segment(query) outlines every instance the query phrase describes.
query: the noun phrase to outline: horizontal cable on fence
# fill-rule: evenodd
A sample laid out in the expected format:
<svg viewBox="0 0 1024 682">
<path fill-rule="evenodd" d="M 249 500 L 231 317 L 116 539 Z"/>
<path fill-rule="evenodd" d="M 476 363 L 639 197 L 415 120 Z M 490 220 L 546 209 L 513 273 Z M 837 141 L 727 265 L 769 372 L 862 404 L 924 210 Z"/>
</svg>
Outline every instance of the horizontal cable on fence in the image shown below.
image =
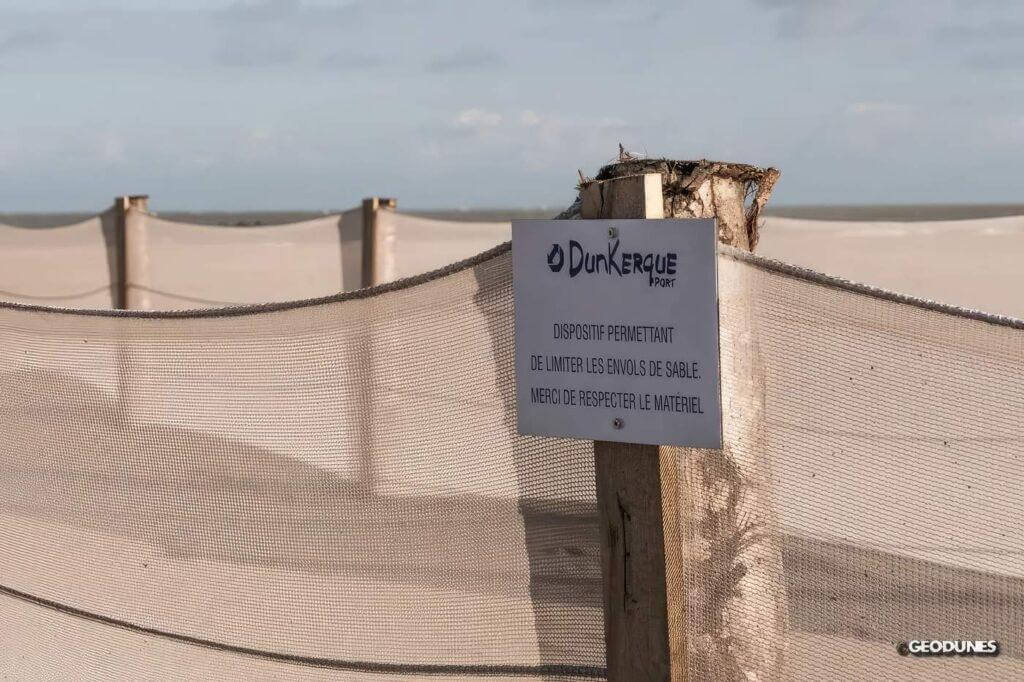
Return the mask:
<svg viewBox="0 0 1024 682">
<path fill-rule="evenodd" d="M 964 437 L 948 436 L 937 436 L 933 437 L 904 435 L 889 433 L 885 434 L 816 427 L 779 420 L 766 420 L 766 424 L 817 435 L 856 438 L 867 440 L 921 443 L 984 443 L 997 444 L 1024 443 L 1024 432 L 1020 435 L 1000 436 L 968 436 Z"/>
<path fill-rule="evenodd" d="M 885 541 L 874 540 L 859 549 L 866 549 L 890 552 L 897 556 L 899 552 L 918 551 L 953 552 L 1008 556 L 1019 556 L 1024 558 L 1024 549 L 999 549 L 987 548 L 976 545 L 957 545 L 917 544 L 911 543 L 901 544 Z M 831 544 L 840 547 L 846 546 L 855 547 L 848 543 L 846 538 L 825 533 L 818 533 L 810 534 L 807 529 L 789 526 L 779 523 L 776 533 L 781 536 L 814 540 Z M 1004 580 L 1017 581 L 1024 587 L 1024 578 L 1020 578 L 968 568 L 948 567 L 949 570 L 972 571 L 989 576 L 997 577 Z"/>
<path fill-rule="evenodd" d="M 822 273 L 806 268 L 720 245 L 719 253 L 738 261 L 748 263 L 764 271 L 780 273 L 794 278 L 831 288 L 853 292 L 874 298 L 908 305 L 964 318 L 1020 329 L 1024 329 L 1024 320 L 961 307 L 912 296 Z"/>
<path fill-rule="evenodd" d="M 0 230 L 10 229 L 21 232 L 22 234 L 41 233 L 47 233 L 53 231 L 60 231 L 73 228 L 77 228 L 109 215 L 110 209 L 94 214 L 71 223 L 56 225 L 17 225 L 6 223 L 0 223 Z"/>
<path fill-rule="evenodd" d="M 237 301 L 229 301 L 209 299 L 171 292 L 163 289 L 141 285 L 129 283 L 126 288 L 144 291 L 179 300 L 189 302 L 227 307 L 239 305 Z"/>
<path fill-rule="evenodd" d="M 88 316 L 156 319 L 166 318 L 171 319 L 213 317 L 229 317 L 290 310 L 348 301 L 372 298 L 382 294 L 406 289 L 466 270 L 509 252 L 511 248 L 511 242 L 505 242 L 477 255 L 422 274 L 348 292 L 301 300 L 240 305 L 223 308 L 178 311 L 152 310 L 86 309 L 73 310 L 5 301 L 0 301 L 0 309 L 5 308 L 31 310 L 42 312 Z"/>
<path fill-rule="evenodd" d="M 163 311 L 53 308 L 0 300 L 0 307 L 25 308 L 46 312 L 117 317 L 162 318 L 212 317 L 245 315 L 279 311 L 373 297 L 385 293 L 423 284 L 461 271 L 502 255 L 511 250 L 511 242 L 505 242 L 479 254 L 424 273 L 363 289 L 320 297 L 290 301 L 238 305 L 225 302 L 227 307 L 201 310 Z M 1024 320 L 961 307 L 912 296 L 837 277 L 719 244 L 719 254 L 769 272 L 774 272 L 823 286 L 959 317 L 1017 329 L 1024 329 Z M 179 295 L 154 289 L 153 292 L 174 296 Z M 194 299 L 198 302 L 208 302 L 201 299 Z M 210 299 L 209 303 L 221 303 Z"/>
<path fill-rule="evenodd" d="M 156 629 L 101 615 L 32 595 L 0 584 L 0 594 L 71 616 L 135 632 L 235 654 L 312 667 L 364 672 L 387 673 L 401 675 L 451 675 L 456 674 L 480 676 L 562 676 L 586 679 L 606 679 L 607 669 L 593 666 L 553 665 L 513 665 L 491 664 L 485 665 L 445 664 L 390 663 L 367 661 L 350 661 L 273 652 L 223 643 L 201 638 Z"/>
<path fill-rule="evenodd" d="M 210 228 L 214 229 L 223 228 L 233 229 L 240 228 L 252 228 L 256 230 L 271 229 L 278 227 L 292 227 L 317 224 L 329 220 L 340 220 L 347 211 L 326 213 L 284 222 L 267 223 L 257 222 L 252 223 L 200 222 L 192 222 L 148 211 L 140 211 L 145 217 L 157 219 L 163 223 L 175 226 L 187 227 Z"/>
<path fill-rule="evenodd" d="M 107 284 L 88 290 L 73 293 L 44 295 L 40 294 L 28 294 L 4 290 L 0 290 L 0 296 L 44 301 L 47 300 L 69 300 L 85 298 L 107 291 L 111 290 L 117 285 Z"/>
</svg>

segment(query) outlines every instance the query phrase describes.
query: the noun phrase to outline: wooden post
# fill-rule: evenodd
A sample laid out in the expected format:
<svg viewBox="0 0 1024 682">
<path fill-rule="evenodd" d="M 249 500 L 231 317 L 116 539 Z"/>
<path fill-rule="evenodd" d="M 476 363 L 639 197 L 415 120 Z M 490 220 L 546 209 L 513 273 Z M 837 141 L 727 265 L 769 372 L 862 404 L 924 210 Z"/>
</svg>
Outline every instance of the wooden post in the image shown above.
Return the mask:
<svg viewBox="0 0 1024 682">
<path fill-rule="evenodd" d="M 149 257 L 145 236 L 144 216 L 148 208 L 148 194 L 115 197 L 116 241 L 118 268 L 118 296 L 114 306 L 119 309 L 149 309 L 148 291 L 145 300 L 140 301 L 131 284 L 139 281 L 143 270 L 148 283 Z M 119 343 L 116 349 L 116 371 L 117 387 L 116 402 L 119 418 L 127 420 L 132 417 L 134 406 L 132 377 L 134 376 L 132 355 L 127 344 Z"/>
<path fill-rule="evenodd" d="M 675 454 L 655 446 L 599 441 L 594 443 L 596 485 L 600 528 L 607 662 L 609 681 L 679 681 L 687 678 L 684 591 L 679 528 L 677 466 Z M 664 218 L 661 175 L 645 174 L 585 185 L 581 192 L 581 217 L 585 219 L 612 218 Z"/>
<path fill-rule="evenodd" d="M 372 329 L 368 329 L 357 349 L 359 380 L 363 387 L 363 398 L 372 408 L 363 412 L 359 433 L 360 443 L 359 482 L 366 494 L 371 497 L 374 493 L 375 477 L 373 456 L 373 426 L 374 402 L 373 369 L 375 365 L 373 335 Z M 370 197 L 362 200 L 362 249 L 361 286 L 365 288 L 378 284 L 380 273 L 377 267 L 379 249 L 377 223 L 380 209 L 393 210 L 397 207 L 397 199 L 391 198 Z"/>
<path fill-rule="evenodd" d="M 129 196 L 120 196 L 114 199 L 115 228 L 116 270 L 116 295 L 112 305 L 116 309 L 126 309 L 127 302 L 126 289 L 126 272 L 125 225 L 129 200 Z"/>
<path fill-rule="evenodd" d="M 787 603 L 778 536 L 773 533 L 774 513 L 763 426 L 764 378 L 748 281 L 719 282 L 720 309 L 729 313 L 729 324 L 721 329 L 721 376 L 723 415 L 723 449 L 716 450 L 595 443 L 595 461 L 603 546 L 609 680 L 675 679 L 688 673 L 697 679 L 779 679 L 784 646 Z M 560 217 L 648 217 L 655 213 L 652 181 L 637 179 L 656 172 L 662 180 L 662 218 L 717 218 L 719 242 L 752 252 L 758 241 L 758 219 L 779 175 L 776 169 L 720 162 L 624 158 L 600 170 L 595 182 L 584 183 L 578 202 Z M 661 527 L 655 510 L 660 496 Z M 664 560 L 664 579 L 657 573 Z"/>
<path fill-rule="evenodd" d="M 115 307 L 121 309 L 147 309 L 151 308 L 148 290 L 133 288 L 132 284 L 149 285 L 149 262 L 148 241 L 145 229 L 144 215 L 148 210 L 148 195 L 129 195 L 115 198 L 115 208 L 117 216 L 118 285 L 118 299 L 115 303 Z"/>
<path fill-rule="evenodd" d="M 379 283 L 379 274 L 377 266 L 379 251 L 377 224 L 378 212 L 381 208 L 393 210 L 397 207 L 397 199 L 391 198 L 370 197 L 363 199 L 362 206 L 363 233 L 362 242 L 362 287 L 369 287 Z"/>
</svg>

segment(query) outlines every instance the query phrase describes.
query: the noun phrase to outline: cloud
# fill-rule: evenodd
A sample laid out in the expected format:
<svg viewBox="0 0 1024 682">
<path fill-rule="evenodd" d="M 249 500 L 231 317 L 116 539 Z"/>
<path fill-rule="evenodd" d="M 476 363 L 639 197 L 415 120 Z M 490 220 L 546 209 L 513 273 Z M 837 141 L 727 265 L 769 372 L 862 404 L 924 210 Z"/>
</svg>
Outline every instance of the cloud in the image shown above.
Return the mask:
<svg viewBox="0 0 1024 682">
<path fill-rule="evenodd" d="M 435 57 L 426 64 L 426 71 L 434 73 L 448 73 L 483 70 L 497 68 L 504 65 L 504 59 L 495 51 L 483 48 L 463 48 L 453 52 Z"/>
<path fill-rule="evenodd" d="M 531 171 L 563 168 L 566 158 L 612 159 L 620 141 L 641 150 L 643 141 L 639 129 L 618 118 L 612 117 L 567 115 L 528 109 L 509 115 L 479 107 L 458 111 L 444 127 L 424 130 L 419 140 L 418 149 L 420 155 L 437 162 L 474 164 L 497 158 L 510 160 Z"/>
<path fill-rule="evenodd" d="M 934 41 L 940 48 L 953 49 L 959 54 L 961 63 L 971 69 L 1004 71 L 1024 69 L 1024 21 L 990 20 L 982 23 L 966 24 L 946 24 L 936 29 L 933 34 Z"/>
<path fill-rule="evenodd" d="M 536 114 L 536 122 L 523 128 L 515 145 L 519 157 L 530 170 L 555 169 L 564 165 L 566 158 L 589 158 L 611 160 L 620 142 L 633 149 L 642 148 L 639 130 L 622 119 L 611 117 L 585 117 Z"/>
<path fill-rule="evenodd" d="M 933 34 L 939 42 L 946 44 L 955 43 L 985 44 L 995 41 L 1001 41 L 1005 40 L 1016 41 L 1024 40 L 1024 22 L 992 20 L 984 23 L 971 25 L 959 24 L 948 24 L 938 27 Z"/>
<path fill-rule="evenodd" d="M 57 42 L 60 38 L 54 33 L 40 29 L 27 29 L 13 32 L 0 39 L 0 56 L 28 50 L 43 48 Z"/>
<path fill-rule="evenodd" d="M 312 38 L 327 36 L 337 42 L 339 33 L 358 27 L 362 5 L 351 3 L 330 6 L 309 4 L 296 0 L 264 0 L 260 2 L 238 2 L 212 13 L 213 23 L 222 34 L 214 51 L 214 59 L 218 64 L 234 67 L 258 68 L 288 64 L 298 61 L 300 57 L 308 56 L 309 47 L 318 43 Z M 342 53 L 326 57 L 323 65 L 341 69 L 345 59 Z"/>
<path fill-rule="evenodd" d="M 557 3 L 552 3 L 548 0 L 531 0 L 528 4 L 533 11 L 556 11 L 563 7 L 582 8 L 588 9 L 613 7 L 619 5 L 619 0 L 562 0 Z"/>
<path fill-rule="evenodd" d="M 621 29 L 635 29 L 649 27 L 667 19 L 674 13 L 684 14 L 692 10 L 677 0 L 633 0 L 629 3 L 618 0 L 561 0 L 554 2 L 547 0 L 530 0 L 527 4 L 531 11 L 544 20 L 545 28 L 551 29 L 550 34 L 561 33 L 562 37 L 566 37 L 565 21 L 570 21 L 578 28 L 581 24 L 591 26 L 603 24 L 612 24 Z M 551 15 L 562 15 L 561 20 L 550 21 Z"/>
<path fill-rule="evenodd" d="M 352 26 L 358 26 L 357 20 L 363 17 L 365 5 L 359 2 L 348 2 L 332 5 L 312 4 L 296 0 L 265 0 L 260 2 L 237 2 L 221 9 L 211 11 L 212 16 L 223 26 L 233 30 L 244 31 L 273 27 L 280 29 L 288 28 L 327 29 L 335 30 Z"/>
<path fill-rule="evenodd" d="M 345 71 L 352 71 L 374 69 L 384 64 L 384 60 L 380 56 L 361 53 L 343 49 L 328 54 L 320 60 L 320 66 L 326 69 Z"/>
<path fill-rule="evenodd" d="M 111 132 L 105 132 L 99 136 L 96 145 L 96 157 L 101 163 L 106 165 L 117 164 L 124 164 L 127 160 L 127 147 L 123 138 L 118 134 Z"/>
<path fill-rule="evenodd" d="M 21 173 L 36 168 L 53 169 L 55 159 L 59 159 L 62 167 L 84 169 L 88 172 L 124 165 L 130 160 L 129 147 L 126 136 L 115 129 L 103 127 L 81 127 L 77 126 L 39 127 L 32 126 L 0 130 L 0 168 L 9 167 Z"/>
<path fill-rule="evenodd" d="M 277 37 L 265 36 L 261 39 L 238 36 L 230 36 L 216 50 L 214 56 L 216 62 L 224 66 L 248 68 L 266 67 L 287 64 L 294 62 L 299 54 L 298 46 L 295 42 Z"/>
<path fill-rule="evenodd" d="M 498 127 L 503 123 L 503 116 L 499 113 L 493 112 L 478 108 L 472 108 L 461 111 L 454 117 L 453 124 L 458 128 L 478 130 Z"/>
<path fill-rule="evenodd" d="M 914 144 L 914 140 L 919 139 L 925 127 L 935 123 L 928 119 L 927 111 L 923 114 L 909 104 L 880 100 L 855 101 L 847 105 L 844 115 L 830 124 L 828 133 L 833 139 L 842 141 L 850 156 L 857 157 L 875 154 L 887 158 L 901 145 Z"/>
<path fill-rule="evenodd" d="M 539 125 L 543 119 L 533 110 L 525 110 L 521 112 L 519 119 L 521 125 L 528 127 Z"/>
<path fill-rule="evenodd" d="M 868 101 L 851 103 L 847 108 L 848 113 L 856 115 L 875 115 L 904 114 L 909 113 L 911 109 L 908 105 L 890 102 Z"/>
<path fill-rule="evenodd" d="M 1019 71 L 1024 70 L 1024 45 L 1020 44 L 997 46 L 968 51 L 963 57 L 963 64 L 974 69 L 992 71 Z"/>
<path fill-rule="evenodd" d="M 860 0 L 755 0 L 755 3 L 770 11 L 777 12 L 776 32 L 779 37 L 794 40 L 809 39 L 839 35 L 859 34 L 870 30 L 876 34 L 891 30 L 889 23 L 877 20 L 881 12 L 871 3 L 865 3 Z"/>
<path fill-rule="evenodd" d="M 230 5 L 219 12 L 220 19 L 226 23 L 232 24 L 239 23 L 263 23 L 278 22 L 298 16 L 303 8 L 301 0 L 266 0 L 262 2 L 237 2 Z"/>
</svg>

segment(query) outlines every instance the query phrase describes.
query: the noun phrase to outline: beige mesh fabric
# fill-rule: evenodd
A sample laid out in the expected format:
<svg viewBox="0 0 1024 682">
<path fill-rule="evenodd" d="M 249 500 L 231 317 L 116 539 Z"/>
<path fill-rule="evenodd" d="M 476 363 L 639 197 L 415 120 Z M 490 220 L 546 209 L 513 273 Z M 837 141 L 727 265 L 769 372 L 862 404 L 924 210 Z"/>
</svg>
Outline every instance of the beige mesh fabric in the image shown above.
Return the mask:
<svg viewBox="0 0 1024 682">
<path fill-rule="evenodd" d="M 736 263 L 724 270 L 746 271 L 757 294 L 757 334 L 766 373 L 766 428 L 789 603 L 788 675 L 810 679 L 880 677 L 935 679 L 938 672 L 963 679 L 1013 679 L 1024 675 L 1024 529 L 1018 521 L 1024 506 L 1024 323 L 975 319 L 845 289 L 824 280 L 813 282 L 788 273 Z M 1003 653 L 1001 659 L 926 661 L 896 657 L 893 642 L 919 638 L 1000 640 Z"/>
<path fill-rule="evenodd" d="M 111 308 L 117 295 L 118 267 L 116 245 L 116 219 L 112 210 L 81 222 L 66 226 L 42 228 L 26 228 L 0 224 L 0 300 L 61 307 L 86 308 Z"/>
<path fill-rule="evenodd" d="M 803 220 L 771 217 L 765 218 L 758 249 L 760 254 L 837 276 L 956 305 L 1024 319 L 1024 298 L 1021 294 L 1021 264 L 1024 260 L 1024 216 L 979 219 L 920 222 L 868 222 Z"/>
<path fill-rule="evenodd" d="M 376 231 L 375 270 L 377 283 L 386 283 L 428 272 L 473 256 L 507 241 L 511 238 L 511 224 L 507 222 L 466 222 L 437 220 L 418 217 L 383 209 L 377 213 Z"/>
<path fill-rule="evenodd" d="M 417 679 L 429 674 L 455 679 L 583 679 L 604 677 L 599 557 L 591 443 L 515 435 L 510 253 L 503 247 L 455 272 L 323 302 L 181 314 L 89 314 L 0 306 L 0 551 L 0 670 L 18 678 L 75 670 L 98 677 Z M 756 332 L 766 368 L 765 441 L 730 444 L 771 471 L 778 519 L 767 529 L 782 546 L 788 606 L 783 677 L 792 679 L 933 678 L 1010 679 L 1024 675 L 1024 529 L 1024 324 L 992 318 L 977 319 L 849 287 L 728 251 L 720 257 L 720 287 L 755 291 Z M 899 658 L 895 641 L 920 637 L 999 639 L 1004 653 L 996 660 Z M 724 339 L 746 313 L 729 303 L 720 312 Z M 707 627 L 706 615 L 690 616 L 691 641 Z M 706 588 L 691 563 L 689 590 Z"/>
<path fill-rule="evenodd" d="M 143 301 L 142 309 L 156 310 L 205 308 L 269 301 L 283 301 L 326 296 L 360 288 L 362 249 L 362 210 L 354 209 L 344 213 L 291 224 L 245 227 L 210 226 L 169 221 L 150 214 L 141 214 L 144 243 L 143 252 L 149 258 L 145 269 L 129 281 L 129 287 L 141 293 L 132 299 Z"/>
</svg>

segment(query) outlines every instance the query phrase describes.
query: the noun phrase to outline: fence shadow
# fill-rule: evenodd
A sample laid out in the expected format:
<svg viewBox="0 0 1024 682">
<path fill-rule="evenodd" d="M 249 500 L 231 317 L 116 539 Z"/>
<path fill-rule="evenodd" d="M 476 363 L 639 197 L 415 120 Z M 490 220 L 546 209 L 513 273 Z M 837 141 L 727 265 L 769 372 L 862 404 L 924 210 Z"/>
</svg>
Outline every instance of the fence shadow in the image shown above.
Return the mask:
<svg viewBox="0 0 1024 682">
<path fill-rule="evenodd" d="M 478 283 L 474 303 L 486 318 L 499 393 L 504 406 L 504 427 L 510 440 L 524 526 L 524 537 L 530 572 L 530 594 L 534 604 L 534 616 L 538 648 L 542 663 L 561 663 L 570 658 L 590 665 L 605 666 L 599 535 L 596 501 L 579 506 L 581 513 L 560 519 L 572 518 L 568 533 L 551 533 L 554 510 L 545 510 L 542 500 L 557 497 L 568 499 L 585 495 L 590 500 L 594 499 L 593 443 L 517 435 L 514 363 L 514 339 L 510 268 L 503 261 L 511 258 L 510 252 L 472 269 Z M 580 619 L 580 606 L 589 608 L 590 617 L 583 623 Z M 553 485 L 572 485 L 575 489 L 552 489 Z M 599 650 L 593 650 L 594 641 L 601 643 Z M 553 582 L 549 576 L 560 576 Z"/>
</svg>

